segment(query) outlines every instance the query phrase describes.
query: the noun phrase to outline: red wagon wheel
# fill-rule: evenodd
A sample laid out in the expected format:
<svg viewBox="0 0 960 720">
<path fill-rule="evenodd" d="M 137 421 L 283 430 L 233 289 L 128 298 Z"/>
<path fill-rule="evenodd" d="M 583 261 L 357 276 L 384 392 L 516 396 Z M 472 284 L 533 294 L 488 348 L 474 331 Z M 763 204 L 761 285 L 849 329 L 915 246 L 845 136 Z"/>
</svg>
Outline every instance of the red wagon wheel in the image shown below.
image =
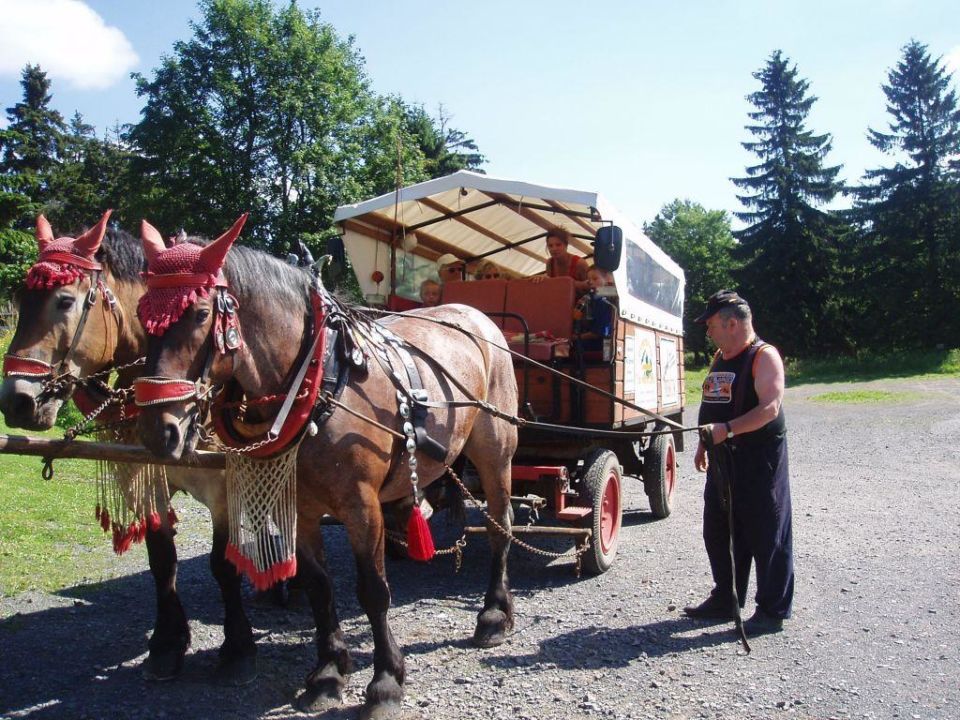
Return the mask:
<svg viewBox="0 0 960 720">
<path fill-rule="evenodd" d="M 677 470 L 676 451 L 673 436 L 669 434 L 654 437 L 644 456 L 643 469 L 643 475 L 645 491 L 648 496 L 652 512 L 656 518 L 665 518 L 670 515 L 672 508 L 672 502 L 677 476 Z"/>
<path fill-rule="evenodd" d="M 585 460 L 585 466 L 583 478 L 583 498 L 593 511 L 588 520 L 592 528 L 593 536 L 591 547 L 582 557 L 583 567 L 590 574 L 600 574 L 611 568 L 617 551 L 622 520 L 622 500 L 621 495 L 622 479 L 620 465 L 615 453 L 609 450 L 597 449 L 590 453 Z"/>
</svg>

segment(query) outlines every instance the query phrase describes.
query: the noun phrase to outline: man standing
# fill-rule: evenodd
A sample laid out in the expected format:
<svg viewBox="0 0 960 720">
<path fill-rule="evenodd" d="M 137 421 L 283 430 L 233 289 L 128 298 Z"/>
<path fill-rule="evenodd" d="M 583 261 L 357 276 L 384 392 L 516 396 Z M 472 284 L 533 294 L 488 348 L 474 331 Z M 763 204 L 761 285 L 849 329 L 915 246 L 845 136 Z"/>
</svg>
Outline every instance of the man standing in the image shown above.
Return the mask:
<svg viewBox="0 0 960 720">
<path fill-rule="evenodd" d="M 745 300 L 733 291 L 721 290 L 709 298 L 705 312 L 695 320 L 706 325 L 707 334 L 719 349 L 704 383 L 698 424 L 708 424 L 714 445 L 726 444 L 732 454 L 731 477 L 733 500 L 733 530 L 737 596 L 743 606 L 751 564 L 756 564 L 756 611 L 743 625 L 748 636 L 780 631 L 791 612 L 794 584 L 791 507 L 785 420 L 782 405 L 784 390 L 784 366 L 778 351 L 758 338 L 753 330 L 751 309 Z M 722 482 L 716 467 L 709 467 L 705 444 L 699 441 L 694 461 L 697 470 L 706 472 L 703 536 L 715 585 L 709 597 L 701 604 L 684 608 L 685 614 L 693 618 L 730 619 L 735 615 L 731 599 L 733 576 L 730 552 L 730 532 Z"/>
</svg>

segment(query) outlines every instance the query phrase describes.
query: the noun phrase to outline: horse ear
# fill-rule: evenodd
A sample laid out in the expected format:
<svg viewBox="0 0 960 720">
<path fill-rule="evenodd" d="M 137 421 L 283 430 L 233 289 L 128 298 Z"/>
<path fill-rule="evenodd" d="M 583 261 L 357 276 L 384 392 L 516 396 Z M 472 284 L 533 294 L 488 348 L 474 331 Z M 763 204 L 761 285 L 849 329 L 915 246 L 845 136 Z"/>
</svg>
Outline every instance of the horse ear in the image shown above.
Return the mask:
<svg viewBox="0 0 960 720">
<path fill-rule="evenodd" d="M 152 264 L 155 257 L 165 250 L 166 246 L 160 233 L 157 229 L 144 219 L 141 224 L 141 239 L 148 266 Z"/>
<path fill-rule="evenodd" d="M 99 222 L 92 228 L 77 238 L 74 243 L 74 252 L 79 255 L 85 257 L 92 258 L 99 248 L 105 234 L 108 220 L 112 213 L 112 209 L 108 209 L 104 214 Z"/>
<path fill-rule="evenodd" d="M 51 226 L 43 214 L 37 216 L 36 227 L 36 238 L 39 250 L 42 252 L 47 245 L 55 239 L 53 233 Z"/>
<path fill-rule="evenodd" d="M 201 250 L 199 267 L 208 272 L 215 273 L 222 268 L 228 251 L 238 237 L 249 213 L 243 213 L 230 229 L 214 241 Z"/>
</svg>

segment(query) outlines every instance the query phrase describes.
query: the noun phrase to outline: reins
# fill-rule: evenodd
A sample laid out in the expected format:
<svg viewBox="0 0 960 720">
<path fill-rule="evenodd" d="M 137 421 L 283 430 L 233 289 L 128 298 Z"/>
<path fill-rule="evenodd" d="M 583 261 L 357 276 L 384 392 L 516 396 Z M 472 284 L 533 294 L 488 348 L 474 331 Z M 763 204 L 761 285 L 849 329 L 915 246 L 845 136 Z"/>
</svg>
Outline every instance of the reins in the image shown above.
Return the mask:
<svg viewBox="0 0 960 720">
<path fill-rule="evenodd" d="M 474 339 L 488 344 L 530 364 L 612 400 L 628 408 L 642 413 L 661 423 L 671 426 L 673 430 L 635 431 L 622 431 L 569 427 L 529 420 L 513 415 L 508 415 L 489 403 L 474 398 L 462 401 L 414 401 L 427 407 L 439 408 L 450 407 L 477 407 L 486 411 L 519 427 L 542 429 L 563 434 L 590 435 L 615 438 L 634 437 L 648 437 L 677 432 L 690 432 L 699 431 L 703 426 L 684 426 L 666 417 L 560 371 L 474 333 L 450 321 L 413 314 L 369 308 L 363 310 L 380 314 L 422 320 L 456 330 Z M 470 398 L 470 393 L 466 391 L 460 383 L 441 367 L 440 372 Z M 408 340 L 404 339 L 406 343 L 422 354 L 422 350 Z"/>
</svg>

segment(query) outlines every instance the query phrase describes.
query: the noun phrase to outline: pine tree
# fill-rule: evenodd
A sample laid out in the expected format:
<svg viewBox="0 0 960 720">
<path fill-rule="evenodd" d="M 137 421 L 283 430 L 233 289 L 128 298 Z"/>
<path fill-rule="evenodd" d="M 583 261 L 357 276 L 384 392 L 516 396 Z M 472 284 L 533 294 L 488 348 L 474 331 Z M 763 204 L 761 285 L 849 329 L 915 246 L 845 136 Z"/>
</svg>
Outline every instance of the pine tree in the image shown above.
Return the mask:
<svg viewBox="0 0 960 720">
<path fill-rule="evenodd" d="M 0 132 L 0 200 L 4 217 L 26 226 L 33 223 L 32 215 L 50 199 L 49 185 L 60 159 L 65 125 L 60 113 L 50 108 L 50 81 L 39 66 L 27 64 L 22 72 L 23 100 L 7 110 L 8 127 Z"/>
<path fill-rule="evenodd" d="M 863 308 L 864 322 L 871 343 L 898 346 L 960 344 L 960 326 L 955 309 L 960 301 L 960 111 L 948 74 L 939 59 L 931 59 L 927 46 L 914 40 L 903 47 L 901 60 L 889 71 L 884 89 L 889 116 L 888 133 L 869 129 L 868 138 L 875 148 L 896 158 L 894 165 L 866 171 L 863 184 L 854 190 L 857 198 L 854 215 L 860 222 L 864 233 L 859 256 L 861 271 L 859 288 L 867 300 Z"/>
<path fill-rule="evenodd" d="M 748 192 L 737 197 L 747 210 L 734 214 L 749 226 L 733 234 L 740 242 L 737 254 L 743 265 L 736 275 L 743 295 L 760 309 L 757 323 L 762 333 L 788 353 L 805 353 L 843 347 L 838 324 L 838 299 L 833 292 L 837 271 L 836 237 L 842 228 L 838 220 L 814 207 L 830 202 L 842 188 L 836 177 L 842 167 L 823 165 L 831 146 L 830 134 L 815 135 L 804 126 L 816 97 L 808 94 L 810 83 L 799 77 L 797 69 L 777 49 L 755 76 L 762 88 L 746 97 L 756 109 L 747 114 L 752 122 L 745 127 L 756 140 L 742 143 L 743 147 L 758 156 L 760 163 L 746 168 L 746 177 L 732 179 L 736 186 Z"/>
</svg>

